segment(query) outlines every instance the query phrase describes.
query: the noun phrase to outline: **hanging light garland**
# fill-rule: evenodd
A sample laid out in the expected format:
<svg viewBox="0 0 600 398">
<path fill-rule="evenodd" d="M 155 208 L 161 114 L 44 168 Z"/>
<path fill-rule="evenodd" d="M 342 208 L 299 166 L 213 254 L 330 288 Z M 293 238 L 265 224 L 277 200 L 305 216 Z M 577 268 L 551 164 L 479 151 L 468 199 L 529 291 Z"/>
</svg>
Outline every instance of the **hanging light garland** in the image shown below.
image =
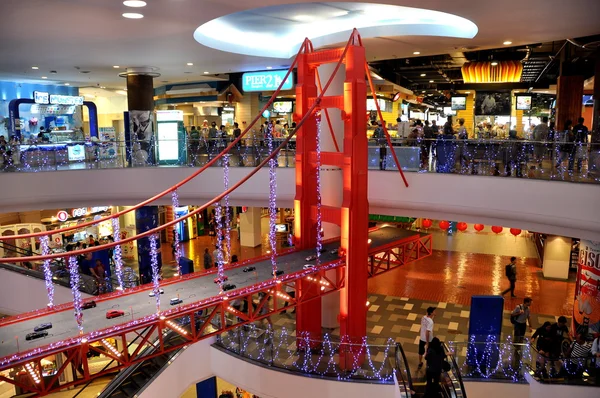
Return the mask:
<svg viewBox="0 0 600 398">
<path fill-rule="evenodd" d="M 79 290 L 80 278 L 77 260 L 75 256 L 68 256 L 68 263 L 70 278 L 70 283 L 73 299 L 74 311 L 75 319 L 77 323 L 80 336 L 83 333 L 83 322 L 82 303 L 82 299 L 81 294 Z"/>
<path fill-rule="evenodd" d="M 45 283 L 46 288 L 48 297 L 48 307 L 54 307 L 54 285 L 52 281 L 52 271 L 50 265 L 51 259 L 46 259 L 43 263 L 43 267 Z M 46 256 L 46 255 L 50 254 L 49 243 L 49 239 L 47 235 L 45 235 L 40 237 L 40 244 L 42 251 L 42 255 Z"/>
<path fill-rule="evenodd" d="M 150 255 L 152 275 L 153 288 L 153 292 L 156 300 L 156 309 L 158 314 L 160 311 L 160 279 L 158 261 L 158 257 L 157 238 L 154 234 L 149 236 L 150 248 Z"/>
<path fill-rule="evenodd" d="M 180 277 L 182 275 L 180 263 L 181 253 L 180 240 L 179 233 L 175 227 L 174 229 L 174 240 L 175 258 L 177 269 L 177 273 Z M 177 190 L 173 190 L 172 193 L 172 203 L 173 209 L 174 215 L 177 208 L 180 206 L 179 201 Z"/>
<path fill-rule="evenodd" d="M 317 211 L 316 229 L 317 227 L 316 250 L 316 262 L 318 266 L 320 263 L 320 257 L 322 250 L 322 242 L 323 238 L 322 231 L 322 210 L 321 183 L 321 147 L 320 140 L 321 128 L 321 124 L 320 115 L 318 114 L 316 118 L 317 127 L 316 142 L 316 185 L 317 201 L 316 205 Z"/>
<path fill-rule="evenodd" d="M 121 245 L 115 245 L 113 253 L 113 259 L 115 267 L 115 272 L 117 279 L 118 285 L 117 290 L 124 291 L 123 276 L 123 269 L 122 252 Z M 120 231 L 120 226 L 119 217 L 112 218 L 113 236 L 115 242 L 119 242 L 121 240 Z"/>
<path fill-rule="evenodd" d="M 217 243 L 216 247 L 217 251 L 217 259 L 216 257 L 218 276 L 218 282 L 221 294 L 223 291 L 223 284 L 225 279 L 224 270 L 224 260 L 222 248 L 223 232 L 223 221 L 222 208 L 219 202 L 215 206 L 215 213 L 217 229 Z"/>
<path fill-rule="evenodd" d="M 277 184 L 276 177 L 276 167 L 277 163 L 275 159 L 276 157 L 269 160 L 269 237 L 272 271 L 274 277 L 276 277 L 277 268 L 276 253 L 277 255 L 276 240 L 276 218 L 277 214 L 276 199 Z M 273 151 L 273 126 L 269 122 L 267 134 L 268 153 L 271 154 Z"/>
<path fill-rule="evenodd" d="M 225 195 L 224 198 L 225 225 L 225 237 L 227 258 L 230 260 L 232 256 L 231 255 L 231 222 L 229 208 L 230 204 L 229 199 L 229 195 Z M 229 154 L 223 155 L 224 179 L 224 191 L 228 190 L 229 186 Z"/>
</svg>

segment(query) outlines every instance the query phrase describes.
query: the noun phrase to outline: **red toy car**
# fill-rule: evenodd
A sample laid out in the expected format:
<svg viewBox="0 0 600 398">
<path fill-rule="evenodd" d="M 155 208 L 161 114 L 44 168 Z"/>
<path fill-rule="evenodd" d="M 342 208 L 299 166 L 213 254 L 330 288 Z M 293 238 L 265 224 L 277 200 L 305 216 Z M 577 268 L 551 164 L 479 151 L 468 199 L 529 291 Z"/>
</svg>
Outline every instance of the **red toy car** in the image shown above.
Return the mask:
<svg viewBox="0 0 600 398">
<path fill-rule="evenodd" d="M 117 317 L 124 316 L 124 311 L 120 310 L 110 310 L 106 312 L 106 318 L 109 319 L 115 318 Z"/>
<path fill-rule="evenodd" d="M 224 282 L 228 280 L 228 276 L 224 275 L 222 279 L 223 283 Z M 218 277 L 214 279 L 214 283 L 218 283 L 220 282 L 220 278 Z"/>
</svg>

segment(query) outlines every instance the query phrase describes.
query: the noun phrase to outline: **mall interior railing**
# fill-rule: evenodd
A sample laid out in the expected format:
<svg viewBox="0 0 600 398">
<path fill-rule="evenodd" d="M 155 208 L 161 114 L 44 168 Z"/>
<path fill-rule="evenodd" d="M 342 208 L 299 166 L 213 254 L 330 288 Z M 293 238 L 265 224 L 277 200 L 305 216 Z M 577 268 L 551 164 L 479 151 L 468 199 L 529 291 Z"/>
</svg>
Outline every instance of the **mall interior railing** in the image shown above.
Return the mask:
<svg viewBox="0 0 600 398">
<path fill-rule="evenodd" d="M 467 396 L 460 369 L 453 354 L 445 343 L 443 343 L 444 350 L 447 356 L 446 360 L 450 366 L 450 370 L 443 372 L 441 386 L 446 391 L 445 395 L 452 398 L 467 398 Z"/>
<path fill-rule="evenodd" d="M 433 139 L 393 139 L 393 148 L 404 171 L 411 172 L 446 173 L 468 175 L 478 175 L 598 183 L 600 179 L 600 144 L 508 139 L 470 139 L 466 140 L 437 138 Z M 78 142 L 43 144 L 13 145 L 10 153 L 4 152 L 0 158 L 0 170 L 8 172 L 31 172 L 63 170 L 169 166 L 192 167 L 201 167 L 220 153 L 230 141 L 215 139 L 202 140 L 136 142 L 130 143 L 110 141 Z M 231 167 L 254 167 L 267 157 L 268 149 L 264 139 L 250 138 L 231 150 L 228 160 Z M 369 143 L 369 168 L 375 170 L 395 170 L 396 166 L 390 151 L 384 143 L 371 139 Z M 277 156 L 278 167 L 295 167 L 295 142 L 291 141 Z M 215 163 L 214 167 L 222 167 L 222 161 Z"/>
<path fill-rule="evenodd" d="M 491 341 L 487 342 L 448 342 L 448 349 L 455 359 L 456 365 L 462 378 L 467 379 L 515 382 L 526 383 L 525 374 L 528 373 L 537 380 L 543 383 L 588 386 L 600 386 L 597 380 L 600 375 L 595 360 L 591 355 L 585 358 L 551 358 L 540 355 L 537 351 L 528 341 L 519 344 L 508 341 L 501 343 Z"/>
<path fill-rule="evenodd" d="M 406 362 L 397 360 L 402 355 L 397 344 L 391 339 L 383 344 L 364 338 L 361 343 L 353 343 L 327 335 L 319 339 L 313 339 L 308 336 L 298 337 L 285 329 L 274 329 L 270 327 L 261 327 L 254 325 L 245 325 L 218 335 L 215 346 L 227 352 L 246 359 L 263 366 L 297 374 L 315 376 L 337 380 L 387 384 L 394 384 L 394 374 L 396 375 L 401 395 L 409 398 L 411 381 L 406 379 L 411 373 L 405 368 Z M 340 366 L 340 361 L 346 365 Z"/>
</svg>

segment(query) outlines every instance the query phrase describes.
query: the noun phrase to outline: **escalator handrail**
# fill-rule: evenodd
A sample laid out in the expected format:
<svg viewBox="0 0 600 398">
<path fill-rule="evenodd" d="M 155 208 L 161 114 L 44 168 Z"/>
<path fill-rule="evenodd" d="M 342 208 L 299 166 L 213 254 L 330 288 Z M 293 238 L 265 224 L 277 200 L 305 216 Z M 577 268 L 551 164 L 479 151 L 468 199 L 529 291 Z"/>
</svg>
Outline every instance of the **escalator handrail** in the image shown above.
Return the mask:
<svg viewBox="0 0 600 398">
<path fill-rule="evenodd" d="M 20 254 L 24 254 L 27 256 L 39 255 L 41 254 L 32 250 L 31 251 L 21 247 L 9 243 L 5 241 L 0 241 L 0 244 L 4 250 L 8 250 L 19 253 Z"/>
<path fill-rule="evenodd" d="M 467 398 L 466 392 L 461 373 L 455 358 L 446 343 L 442 343 L 447 356 L 450 360 L 451 368 L 452 372 L 455 376 L 459 384 L 461 392 L 461 398 Z"/>
<path fill-rule="evenodd" d="M 406 372 L 406 376 L 409 389 L 409 393 L 413 390 L 413 386 L 411 373 L 409 365 L 403 348 L 401 344 L 400 343 L 396 343 L 396 356 L 401 355 L 402 361 L 404 365 Z M 396 359 L 397 365 L 397 369 L 398 367 L 398 356 Z"/>
</svg>

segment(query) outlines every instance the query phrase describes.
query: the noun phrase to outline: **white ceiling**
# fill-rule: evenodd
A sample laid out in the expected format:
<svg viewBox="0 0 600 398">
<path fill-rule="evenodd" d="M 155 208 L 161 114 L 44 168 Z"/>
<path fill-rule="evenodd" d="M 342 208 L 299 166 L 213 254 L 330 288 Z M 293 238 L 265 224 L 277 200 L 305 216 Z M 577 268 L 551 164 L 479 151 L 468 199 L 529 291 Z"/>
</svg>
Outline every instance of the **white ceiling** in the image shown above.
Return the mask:
<svg viewBox="0 0 600 398">
<path fill-rule="evenodd" d="M 264 69 L 268 66 L 279 68 L 289 65 L 291 61 L 284 59 L 262 58 L 228 53 L 202 46 L 194 40 L 193 33 L 198 26 L 217 17 L 258 7 L 311 2 L 300 0 L 147 0 L 148 7 L 133 10 L 144 14 L 145 18 L 138 20 L 122 19 L 121 14 L 132 10 L 123 6 L 120 0 L 0 0 L 0 80 L 41 81 L 41 76 L 48 76 L 48 83 L 65 82 L 80 86 L 102 85 L 112 88 L 125 88 L 124 80 L 117 76 L 127 66 L 157 66 L 162 76 L 155 80 L 155 87 L 168 82 L 197 81 L 208 71 L 212 74 Z M 477 0 L 381 0 L 377 1 L 361 0 L 367 2 L 399 5 L 437 10 L 468 18 L 480 29 L 474 39 L 458 39 L 420 36 L 410 36 L 366 39 L 365 43 L 370 60 L 412 56 L 413 51 L 420 51 L 422 56 L 445 53 L 466 47 L 492 48 L 501 46 L 503 41 L 510 40 L 516 45 L 592 35 L 600 33 L 600 26 L 597 18 L 600 14 L 600 0 Z M 114 69 L 112 65 L 120 65 L 121 69 Z M 39 70 L 32 70 L 31 66 L 39 66 Z M 50 74 L 50 70 L 56 70 L 58 74 Z M 185 66 L 190 61 L 195 66 Z M 91 71 L 83 75 L 80 71 Z"/>
</svg>

